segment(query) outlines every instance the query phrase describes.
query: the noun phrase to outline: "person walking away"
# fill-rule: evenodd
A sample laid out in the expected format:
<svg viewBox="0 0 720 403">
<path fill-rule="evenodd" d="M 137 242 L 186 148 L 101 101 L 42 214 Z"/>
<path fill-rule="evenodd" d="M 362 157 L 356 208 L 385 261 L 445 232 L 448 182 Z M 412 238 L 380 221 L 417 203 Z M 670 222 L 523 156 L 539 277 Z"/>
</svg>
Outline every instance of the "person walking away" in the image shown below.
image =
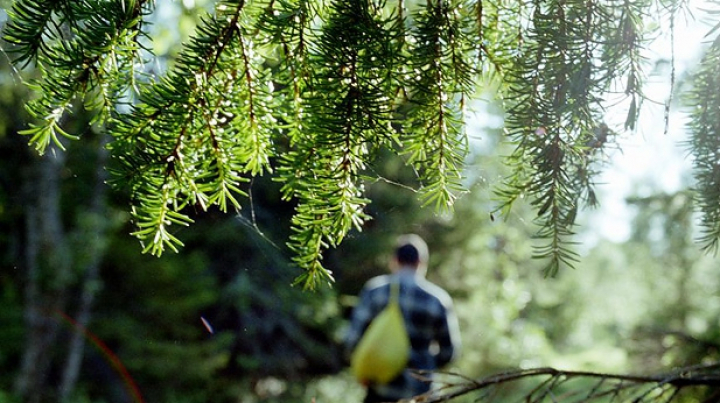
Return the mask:
<svg viewBox="0 0 720 403">
<path fill-rule="evenodd" d="M 429 254 L 427 245 L 422 238 L 414 234 L 400 236 L 397 241 L 394 257 L 391 262 L 391 274 L 372 278 L 364 286 L 360 294 L 359 301 L 352 312 L 350 327 L 345 340 L 347 352 L 351 353 L 358 343 L 371 321 L 386 305 L 389 301 L 392 283 L 399 283 L 398 301 L 402 311 L 404 322 L 410 341 L 411 349 L 409 361 L 405 370 L 389 383 L 367 385 L 367 393 L 363 403 L 390 402 L 423 394 L 430 390 L 431 372 L 446 365 L 457 355 L 460 345 L 458 321 L 453 309 L 452 300 L 446 291 L 425 279 Z M 418 370 L 429 372 L 419 377 L 413 372 Z"/>
</svg>

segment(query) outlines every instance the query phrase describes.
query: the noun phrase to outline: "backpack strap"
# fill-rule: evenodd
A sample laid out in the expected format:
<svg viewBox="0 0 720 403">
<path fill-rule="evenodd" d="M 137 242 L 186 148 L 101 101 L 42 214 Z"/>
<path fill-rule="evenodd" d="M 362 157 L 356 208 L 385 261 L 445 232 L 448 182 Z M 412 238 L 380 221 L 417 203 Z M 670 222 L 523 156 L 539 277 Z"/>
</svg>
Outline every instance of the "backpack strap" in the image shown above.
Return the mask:
<svg viewBox="0 0 720 403">
<path fill-rule="evenodd" d="M 390 280 L 390 292 L 388 302 L 388 304 L 399 301 L 400 282 L 398 278 L 397 281 Z"/>
</svg>

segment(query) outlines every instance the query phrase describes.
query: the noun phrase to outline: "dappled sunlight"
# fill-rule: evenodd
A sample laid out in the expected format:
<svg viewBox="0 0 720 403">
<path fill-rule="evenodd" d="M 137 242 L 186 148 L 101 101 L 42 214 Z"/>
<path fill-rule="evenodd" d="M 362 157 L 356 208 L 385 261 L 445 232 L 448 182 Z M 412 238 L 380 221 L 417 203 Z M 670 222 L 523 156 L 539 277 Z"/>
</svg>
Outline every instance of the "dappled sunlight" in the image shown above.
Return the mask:
<svg viewBox="0 0 720 403">
<path fill-rule="evenodd" d="M 429 1 L 293 0 L 272 1 L 166 0 L 74 1 L 0 0 L 0 268 L 0 403 L 360 403 L 367 391 L 349 370 L 353 353 L 345 343 L 351 316 L 366 280 L 388 272 L 393 238 L 402 233 L 419 233 L 429 244 L 427 279 L 444 290 L 439 307 L 419 301 L 390 321 L 397 330 L 424 308 L 458 320 L 462 346 L 453 358 L 455 326 L 424 318 L 423 336 L 444 328 L 444 342 L 403 338 L 398 345 L 422 346 L 428 369 L 449 361 L 437 374 L 412 372 L 438 389 L 417 399 L 418 403 L 598 402 L 689 403 L 720 402 L 720 230 L 720 23 L 717 3 L 674 0 L 580 1 Z"/>
</svg>

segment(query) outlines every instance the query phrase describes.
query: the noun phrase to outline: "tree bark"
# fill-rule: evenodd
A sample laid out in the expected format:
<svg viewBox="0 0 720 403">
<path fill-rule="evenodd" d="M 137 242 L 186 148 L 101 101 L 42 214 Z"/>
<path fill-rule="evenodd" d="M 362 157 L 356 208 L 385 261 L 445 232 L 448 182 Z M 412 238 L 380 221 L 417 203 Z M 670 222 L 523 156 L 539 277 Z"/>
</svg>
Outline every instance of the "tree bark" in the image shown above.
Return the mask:
<svg viewBox="0 0 720 403">
<path fill-rule="evenodd" d="M 31 169 L 24 186 L 24 197 L 27 207 L 25 220 L 27 237 L 25 252 L 24 317 L 26 345 L 21 360 L 20 368 L 15 386 L 16 392 L 24 402 L 37 403 L 47 398 L 47 377 L 53 356 L 53 350 L 57 337 L 59 324 L 53 313 L 57 310 L 63 310 L 67 296 L 67 287 L 72 277 L 70 252 L 64 232 L 61 211 L 61 194 L 60 190 L 61 174 L 65 166 L 65 155 L 52 147 L 47 155 L 37 161 Z"/>
<path fill-rule="evenodd" d="M 76 316 L 76 322 L 81 328 L 86 328 L 90 322 L 94 299 L 101 286 L 99 269 L 106 246 L 107 232 L 108 225 L 107 220 L 106 183 L 107 175 L 104 168 L 108 157 L 108 152 L 106 148 L 107 137 L 103 136 L 97 148 L 97 160 L 95 166 L 95 182 L 91 193 L 86 226 L 81 237 L 86 240 L 88 258 L 84 265 L 85 266 L 78 309 Z M 69 400 L 77 382 L 84 354 L 85 342 L 85 337 L 80 329 L 75 329 L 71 336 L 59 390 L 59 401 L 64 402 Z"/>
</svg>

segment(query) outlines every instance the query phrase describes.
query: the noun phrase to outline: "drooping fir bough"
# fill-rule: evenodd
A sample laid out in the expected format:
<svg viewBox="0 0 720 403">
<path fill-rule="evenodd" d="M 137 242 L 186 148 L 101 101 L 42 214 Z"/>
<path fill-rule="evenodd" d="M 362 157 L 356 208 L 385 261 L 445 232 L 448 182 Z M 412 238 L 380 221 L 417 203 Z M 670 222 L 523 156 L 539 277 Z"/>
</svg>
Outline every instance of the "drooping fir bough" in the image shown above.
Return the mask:
<svg viewBox="0 0 720 403">
<path fill-rule="evenodd" d="M 35 119 L 24 133 L 40 153 L 77 135 L 62 130 L 63 117 L 82 101 L 111 136 L 114 180 L 130 190 L 136 234 L 147 252 L 158 255 L 182 244 L 173 234 L 173 226 L 191 224 L 185 207 L 240 209 L 244 183 L 256 175 L 271 175 L 283 184 L 283 197 L 297 202 L 290 245 L 296 263 L 306 270 L 298 280 L 311 288 L 333 278 L 322 265 L 323 251 L 340 243 L 349 231 L 360 228 L 368 218 L 363 185 L 367 167 L 382 148 L 398 152 L 418 173 L 421 198 L 436 209 L 450 208 L 462 190 L 462 170 L 468 147 L 464 124 L 466 103 L 482 88 L 493 86 L 504 104 L 506 139 L 516 147 L 505 159 L 513 171 L 498 187 L 499 209 L 505 211 L 520 197 L 528 198 L 537 209 L 540 244 L 535 253 L 546 260 L 548 275 L 577 259 L 570 246 L 578 210 L 596 202 L 594 187 L 598 158 L 614 131 L 634 128 L 643 98 L 643 50 L 656 35 L 648 21 L 673 18 L 688 5 L 680 0 L 518 0 L 488 1 L 466 0 L 272 0 L 216 1 L 213 13 L 205 15 L 170 67 L 157 77 L 148 73 L 153 58 L 148 26 L 154 17 L 154 0 L 16 0 L 3 35 L 16 66 L 34 65 L 37 73 L 31 83 L 37 95 L 27 108 Z M 695 108 L 691 143 L 705 228 L 704 246 L 714 250 L 720 237 L 720 182 L 718 174 L 718 103 L 716 42 L 701 65 L 692 99 Z M 609 128 L 605 121 L 606 98 L 611 92 L 621 92 L 629 104 L 624 128 Z"/>
</svg>

